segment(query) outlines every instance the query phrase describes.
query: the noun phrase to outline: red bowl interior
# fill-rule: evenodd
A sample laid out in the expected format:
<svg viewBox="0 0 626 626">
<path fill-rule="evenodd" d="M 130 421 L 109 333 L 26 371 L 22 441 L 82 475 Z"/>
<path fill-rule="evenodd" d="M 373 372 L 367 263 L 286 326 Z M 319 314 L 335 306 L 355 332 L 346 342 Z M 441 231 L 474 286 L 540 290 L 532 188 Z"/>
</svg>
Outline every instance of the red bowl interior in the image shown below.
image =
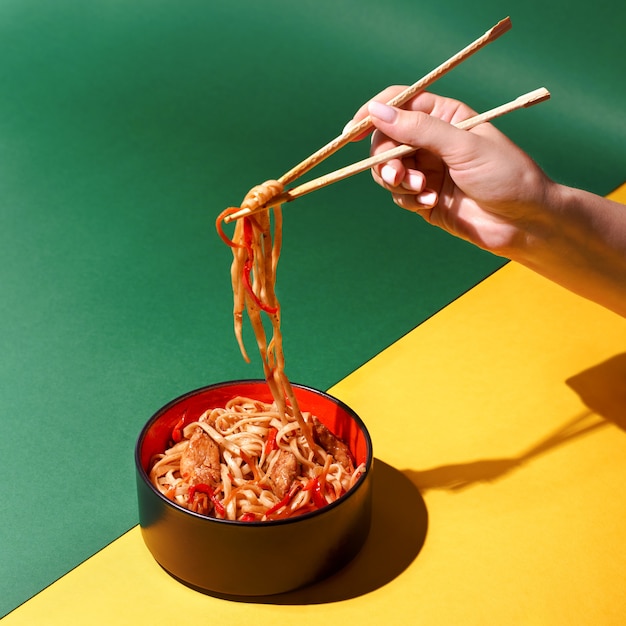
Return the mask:
<svg viewBox="0 0 626 626">
<path fill-rule="evenodd" d="M 155 415 L 146 427 L 140 447 L 140 458 L 142 467 L 147 474 L 152 457 L 164 451 L 169 444 L 173 427 L 184 417 L 184 423 L 190 423 L 198 419 L 201 414 L 209 408 L 222 407 L 235 396 L 243 396 L 270 403 L 272 399 L 271 393 L 265 381 L 255 380 L 248 380 L 223 383 L 204 388 L 185 395 L 171 402 Z M 340 401 L 322 392 L 294 384 L 294 390 L 301 410 L 313 414 L 350 448 L 357 464 L 368 462 L 368 455 L 371 455 L 371 443 L 362 423 L 355 413 Z"/>
</svg>

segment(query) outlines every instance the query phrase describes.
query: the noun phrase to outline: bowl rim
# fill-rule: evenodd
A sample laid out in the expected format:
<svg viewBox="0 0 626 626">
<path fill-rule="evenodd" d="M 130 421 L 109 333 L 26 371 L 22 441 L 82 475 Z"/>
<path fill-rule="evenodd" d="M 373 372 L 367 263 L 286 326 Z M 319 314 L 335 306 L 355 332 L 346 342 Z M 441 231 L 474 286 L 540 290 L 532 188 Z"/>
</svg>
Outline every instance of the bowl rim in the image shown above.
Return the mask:
<svg viewBox="0 0 626 626">
<path fill-rule="evenodd" d="M 136 439 L 134 455 L 135 469 L 143 482 L 164 504 L 181 513 L 205 522 L 216 523 L 243 528 L 265 528 L 273 526 L 297 523 L 328 513 L 356 494 L 371 473 L 374 457 L 371 437 L 365 424 L 358 414 L 349 406 L 345 402 L 326 392 L 307 385 L 291 382 L 292 387 L 319 395 L 335 404 L 351 416 L 357 425 L 365 441 L 366 452 L 365 469 L 351 488 L 339 498 L 323 507 L 310 512 L 283 519 L 246 521 L 215 518 L 192 511 L 165 497 L 152 483 L 141 462 L 141 447 L 146 434 L 155 422 L 172 407 L 188 398 L 214 389 L 245 384 L 267 384 L 265 379 L 255 378 L 253 379 L 240 379 L 213 383 L 186 392 L 171 400 L 156 411 L 145 423 Z"/>
</svg>

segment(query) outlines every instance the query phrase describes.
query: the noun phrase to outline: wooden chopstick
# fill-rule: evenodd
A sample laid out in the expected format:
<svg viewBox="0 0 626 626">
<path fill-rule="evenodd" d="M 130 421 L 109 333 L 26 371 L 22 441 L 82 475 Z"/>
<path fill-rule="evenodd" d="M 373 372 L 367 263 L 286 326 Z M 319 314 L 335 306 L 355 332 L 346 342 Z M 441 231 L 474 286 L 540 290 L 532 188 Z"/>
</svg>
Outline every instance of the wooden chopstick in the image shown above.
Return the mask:
<svg viewBox="0 0 626 626">
<path fill-rule="evenodd" d="M 329 185 L 369 169 L 381 163 L 397 158 L 403 158 L 419 150 L 415 146 L 401 145 L 394 148 L 373 156 L 317 178 L 278 195 L 266 204 L 252 209 L 245 208 L 226 216 L 223 221 L 228 223 L 242 217 L 249 216 L 267 208 L 288 202 Z M 550 98 L 550 92 L 545 88 L 539 88 L 518 97 L 514 100 L 454 124 L 454 126 L 462 130 L 467 130 L 513 111 L 532 106 Z"/>
<path fill-rule="evenodd" d="M 511 29 L 512 25 L 510 17 L 506 17 L 473 42 L 451 57 L 428 74 L 389 101 L 388 105 L 399 107 L 419 92 L 426 89 L 445 74 L 457 66 L 483 47 L 492 42 Z M 372 128 L 371 118 L 368 116 L 347 131 L 331 141 L 284 174 L 277 180 L 284 186 L 288 185 L 337 151 L 355 138 Z"/>
</svg>

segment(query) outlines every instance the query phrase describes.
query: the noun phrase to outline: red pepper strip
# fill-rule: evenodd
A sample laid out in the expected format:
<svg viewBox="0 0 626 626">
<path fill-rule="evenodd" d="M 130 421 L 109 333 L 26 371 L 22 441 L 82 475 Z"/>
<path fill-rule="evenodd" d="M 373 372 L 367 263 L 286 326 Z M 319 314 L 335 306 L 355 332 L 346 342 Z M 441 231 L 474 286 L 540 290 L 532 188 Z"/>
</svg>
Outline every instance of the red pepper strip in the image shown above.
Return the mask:
<svg viewBox="0 0 626 626">
<path fill-rule="evenodd" d="M 276 427 L 270 427 L 268 431 L 267 439 L 265 445 L 265 450 L 264 450 L 266 457 L 274 450 L 278 448 L 276 441 L 277 431 Z"/>
<path fill-rule="evenodd" d="M 172 431 L 172 440 L 176 443 L 180 442 L 182 438 L 182 429 L 184 425 L 184 415 L 177 423 L 174 427 Z"/>
<path fill-rule="evenodd" d="M 229 207 L 222 211 L 219 215 L 216 220 L 216 228 L 219 235 L 224 242 L 229 246 L 235 248 L 239 248 L 244 247 L 240 244 L 237 244 L 226 235 L 224 231 L 222 226 L 223 220 L 226 216 L 235 212 L 240 209 L 237 207 Z"/>
<path fill-rule="evenodd" d="M 256 515 L 252 513 L 248 512 L 249 513 L 246 513 L 240 517 L 239 521 L 249 522 L 254 521 L 256 521 Z"/>
<path fill-rule="evenodd" d="M 203 493 L 209 496 L 215 507 L 216 512 L 220 515 L 225 515 L 225 509 L 222 503 L 220 502 L 211 486 L 203 483 L 199 483 L 190 487 L 188 493 L 188 497 L 190 502 L 192 501 L 197 491 L 198 492 Z"/>
<path fill-rule="evenodd" d="M 311 491 L 312 498 L 315 505 L 318 509 L 323 507 L 328 504 L 322 493 L 322 489 L 318 477 L 313 477 L 315 478 L 311 479 L 304 489 Z"/>
<path fill-rule="evenodd" d="M 252 270 L 254 258 L 254 252 L 252 248 L 252 233 L 253 227 L 250 218 L 243 217 L 243 231 L 244 243 L 247 253 L 247 257 L 244 263 L 242 271 L 242 277 L 244 286 L 256 305 L 268 314 L 273 314 L 278 311 L 278 307 L 272 307 L 262 302 L 254 292 L 252 288 L 250 275 Z"/>
<path fill-rule="evenodd" d="M 278 312 L 278 307 L 272 307 L 262 302 L 254 292 L 251 285 L 250 279 L 250 275 L 251 267 L 248 261 L 245 261 L 243 269 L 243 278 L 244 286 L 252 299 L 258 307 L 270 315 L 272 315 Z"/>
<path fill-rule="evenodd" d="M 321 486 L 317 480 L 316 481 L 312 491 L 313 500 L 317 507 L 321 508 L 327 505 L 327 502 L 323 495 Z"/>
<path fill-rule="evenodd" d="M 286 496 L 279 502 L 266 511 L 266 516 L 269 516 L 277 511 L 283 507 L 287 506 L 302 487 L 301 483 L 296 483 L 290 490 Z"/>
<path fill-rule="evenodd" d="M 245 288 L 258 306 L 263 310 L 269 314 L 273 314 L 278 311 L 278 307 L 271 307 L 262 302 L 253 291 L 251 286 L 250 277 L 254 255 L 251 245 L 252 237 L 252 226 L 250 218 L 242 218 L 244 223 L 244 245 L 236 243 L 225 234 L 222 224 L 224 217 L 239 210 L 239 207 L 228 207 L 216 218 L 216 228 L 219 235 L 224 242 L 229 246 L 235 248 L 239 248 L 246 247 L 248 255 L 243 268 L 243 280 Z"/>
</svg>

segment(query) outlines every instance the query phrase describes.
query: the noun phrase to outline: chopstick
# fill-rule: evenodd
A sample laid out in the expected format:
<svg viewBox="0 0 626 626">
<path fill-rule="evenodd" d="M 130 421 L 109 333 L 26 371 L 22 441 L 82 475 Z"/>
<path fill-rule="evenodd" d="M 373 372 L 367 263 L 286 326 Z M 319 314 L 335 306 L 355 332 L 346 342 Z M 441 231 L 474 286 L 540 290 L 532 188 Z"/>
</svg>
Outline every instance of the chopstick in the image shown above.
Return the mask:
<svg viewBox="0 0 626 626">
<path fill-rule="evenodd" d="M 481 36 L 451 57 L 428 74 L 390 100 L 387 104 L 398 107 L 402 105 L 419 92 L 425 90 L 437 80 L 482 48 L 492 42 L 511 29 L 512 25 L 510 17 L 505 17 Z M 353 140 L 373 127 L 371 117 L 368 116 L 315 152 L 277 179 L 284 187 L 310 170 Z M 227 223 L 251 213 L 252 209 L 243 209 L 225 217 L 223 222 Z M 254 210 L 259 210 L 267 205 Z"/>
<path fill-rule="evenodd" d="M 414 146 L 406 145 L 401 145 L 394 148 L 319 177 L 278 195 L 273 198 L 266 204 L 252 209 L 245 208 L 232 213 L 224 218 L 224 222 L 228 223 L 239 218 L 252 215 L 262 210 L 284 203 L 289 202 L 309 193 L 369 169 L 374 166 L 392 159 L 406 157 L 419 149 Z M 459 129 L 467 130 L 511 112 L 537 104 L 551 98 L 548 90 L 542 87 L 522 95 L 511 101 L 452 125 Z"/>
<path fill-rule="evenodd" d="M 396 96 L 387 103 L 391 106 L 399 107 L 419 92 L 425 90 L 437 80 L 482 48 L 492 42 L 511 29 L 512 25 L 510 17 L 506 17 L 473 42 L 451 57 L 428 74 Z M 278 181 L 285 186 L 291 183 L 337 151 L 358 136 L 372 128 L 371 118 L 368 116 L 344 133 L 329 142 L 280 177 Z"/>
</svg>

